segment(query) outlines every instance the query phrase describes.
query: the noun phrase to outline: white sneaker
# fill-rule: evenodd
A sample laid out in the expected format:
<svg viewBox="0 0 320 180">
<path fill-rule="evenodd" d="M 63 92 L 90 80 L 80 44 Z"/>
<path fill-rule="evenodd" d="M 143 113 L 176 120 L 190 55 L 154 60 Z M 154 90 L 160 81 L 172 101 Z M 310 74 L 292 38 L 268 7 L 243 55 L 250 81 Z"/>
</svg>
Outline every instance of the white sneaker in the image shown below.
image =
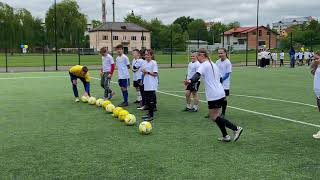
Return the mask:
<svg viewBox="0 0 320 180">
<path fill-rule="evenodd" d="M 320 130 L 318 133 L 313 135 L 314 138 L 316 139 L 320 139 Z"/>
<path fill-rule="evenodd" d="M 234 141 L 237 141 L 240 137 L 243 131 L 243 128 L 242 127 L 238 127 L 238 130 L 236 131 L 234 131 Z"/>
<path fill-rule="evenodd" d="M 227 136 L 218 138 L 218 141 L 226 142 L 230 142 L 231 140 L 231 138 L 228 134 Z"/>
<path fill-rule="evenodd" d="M 76 97 L 75 102 L 79 102 L 80 101 L 78 97 L 77 99 Z"/>
</svg>

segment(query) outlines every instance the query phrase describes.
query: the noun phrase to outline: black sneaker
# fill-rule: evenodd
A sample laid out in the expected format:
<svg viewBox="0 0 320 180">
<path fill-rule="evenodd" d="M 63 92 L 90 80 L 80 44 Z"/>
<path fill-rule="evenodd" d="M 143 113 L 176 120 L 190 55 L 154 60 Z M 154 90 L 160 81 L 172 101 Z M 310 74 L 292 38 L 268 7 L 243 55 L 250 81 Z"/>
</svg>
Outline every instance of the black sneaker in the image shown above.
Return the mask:
<svg viewBox="0 0 320 180">
<path fill-rule="evenodd" d="M 145 119 L 150 117 L 147 115 L 143 116 L 140 118 Z"/>
<path fill-rule="evenodd" d="M 183 111 L 184 112 L 190 112 L 188 111 L 193 110 L 191 109 L 186 107 Z"/>
<path fill-rule="evenodd" d="M 124 102 L 120 104 L 119 103 L 118 107 L 128 107 L 128 103 Z"/>
</svg>

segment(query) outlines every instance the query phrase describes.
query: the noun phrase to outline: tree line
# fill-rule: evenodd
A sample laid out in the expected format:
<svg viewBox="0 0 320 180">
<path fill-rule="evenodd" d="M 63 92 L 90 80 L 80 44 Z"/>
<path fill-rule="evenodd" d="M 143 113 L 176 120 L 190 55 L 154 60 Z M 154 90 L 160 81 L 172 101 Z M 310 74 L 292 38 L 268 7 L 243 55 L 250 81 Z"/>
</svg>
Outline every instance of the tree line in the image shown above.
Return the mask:
<svg viewBox="0 0 320 180">
<path fill-rule="evenodd" d="M 221 43 L 221 37 L 224 32 L 232 28 L 239 27 L 240 23 L 236 21 L 231 23 L 225 24 L 221 22 L 215 22 L 208 25 L 203 19 L 196 19 L 189 16 L 183 16 L 178 18 L 171 24 L 165 24 L 158 18 L 147 20 L 140 15 L 136 15 L 132 12 L 127 14 L 124 18 L 124 22 L 131 22 L 141 26 L 151 31 L 152 37 L 151 41 L 152 48 L 159 49 L 170 48 L 171 42 L 171 31 L 172 37 L 173 47 L 178 50 L 185 50 L 186 46 L 186 41 L 191 40 L 201 40 L 206 41 L 210 44 L 215 43 Z M 19 49 L 21 44 L 26 44 L 31 48 L 40 47 L 55 48 L 55 7 L 53 3 L 47 11 L 44 19 L 34 17 L 26 8 L 16 9 L 4 3 L 0 2 L 0 48 L 7 47 L 13 49 Z M 56 4 L 56 8 L 57 38 L 57 43 L 58 47 L 89 47 L 89 37 L 85 35 L 86 28 L 88 23 L 87 16 L 81 12 L 78 4 L 76 0 L 64 0 Z M 293 34 L 293 43 L 309 46 L 320 44 L 320 23 L 316 19 L 308 23 L 301 25 L 296 25 L 290 28 Z M 291 46 L 291 35 L 280 40 L 282 48 L 287 48 Z M 102 24 L 100 20 L 91 20 L 92 27 L 96 27 Z"/>
</svg>

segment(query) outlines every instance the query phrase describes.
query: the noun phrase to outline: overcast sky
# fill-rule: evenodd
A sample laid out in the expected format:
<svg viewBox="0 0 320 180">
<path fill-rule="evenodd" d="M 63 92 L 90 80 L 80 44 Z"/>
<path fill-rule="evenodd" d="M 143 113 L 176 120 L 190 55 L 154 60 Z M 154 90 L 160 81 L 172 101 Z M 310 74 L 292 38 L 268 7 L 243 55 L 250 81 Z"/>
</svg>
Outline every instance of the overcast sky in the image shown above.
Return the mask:
<svg viewBox="0 0 320 180">
<path fill-rule="evenodd" d="M 115 0 L 116 21 L 122 21 L 124 16 L 132 10 L 134 10 L 135 14 L 142 15 L 145 19 L 150 19 L 158 17 L 163 23 L 168 24 L 173 22 L 177 17 L 184 16 L 190 16 L 196 18 L 201 18 L 207 21 L 220 21 L 224 23 L 235 21 L 239 21 L 243 25 L 256 25 L 256 8 L 257 0 L 135 0 Z M 272 22 L 278 21 L 282 18 L 301 16 L 312 16 L 318 18 L 320 17 L 320 5 L 319 0 L 307 0 L 303 1 L 299 0 L 260 0 L 260 20 L 261 24 L 272 24 Z M 16 8 L 25 8 L 32 12 L 33 15 L 44 19 L 47 10 L 54 0 L 0 0 Z M 78 0 L 81 10 L 85 14 L 86 14 L 89 20 L 96 19 L 101 20 L 101 0 Z M 112 21 L 112 0 L 106 0 L 107 6 L 107 21 Z M 59 3 L 61 0 L 57 0 Z"/>
</svg>

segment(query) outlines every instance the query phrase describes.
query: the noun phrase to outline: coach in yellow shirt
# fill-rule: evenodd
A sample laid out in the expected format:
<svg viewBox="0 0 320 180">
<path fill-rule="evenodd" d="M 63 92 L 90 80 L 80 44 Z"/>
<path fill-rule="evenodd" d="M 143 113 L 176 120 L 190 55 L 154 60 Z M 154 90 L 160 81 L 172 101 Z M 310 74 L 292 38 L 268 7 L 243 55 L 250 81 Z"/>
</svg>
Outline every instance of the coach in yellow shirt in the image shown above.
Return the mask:
<svg viewBox="0 0 320 180">
<path fill-rule="evenodd" d="M 90 75 L 86 66 L 77 65 L 72 67 L 69 70 L 69 72 L 73 88 L 73 92 L 76 99 L 74 100 L 77 102 L 79 102 L 79 96 L 77 86 L 77 79 L 79 78 L 82 82 L 84 86 L 85 90 L 85 92 L 84 96 L 90 96 L 90 79 L 91 79 Z"/>
</svg>

